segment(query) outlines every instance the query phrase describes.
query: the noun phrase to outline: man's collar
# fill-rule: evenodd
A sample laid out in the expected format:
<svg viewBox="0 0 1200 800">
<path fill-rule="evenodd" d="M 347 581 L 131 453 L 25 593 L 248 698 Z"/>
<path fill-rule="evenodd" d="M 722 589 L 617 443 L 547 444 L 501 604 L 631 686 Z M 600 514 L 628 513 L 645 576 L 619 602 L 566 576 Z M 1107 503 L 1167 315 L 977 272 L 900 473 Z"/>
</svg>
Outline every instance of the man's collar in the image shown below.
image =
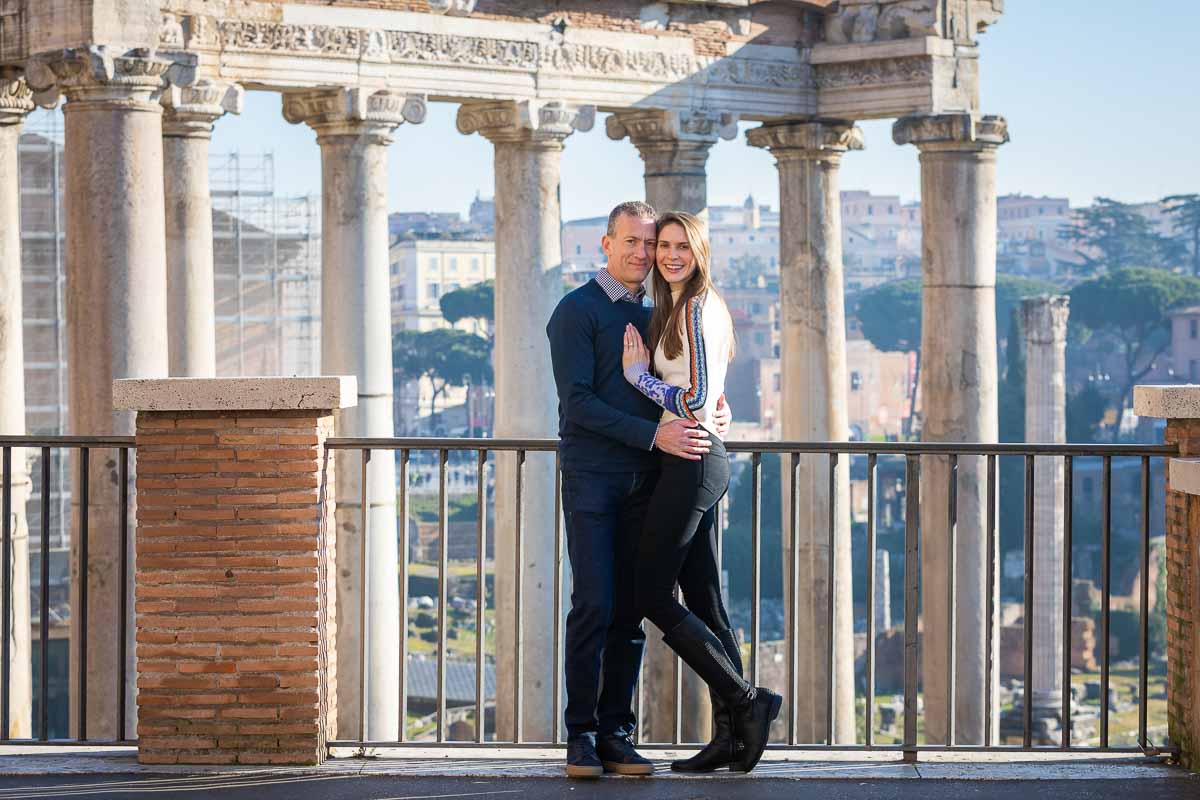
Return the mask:
<svg viewBox="0 0 1200 800">
<path fill-rule="evenodd" d="M 612 302 L 625 301 L 641 304 L 645 294 L 645 288 L 640 288 L 636 293 L 629 290 L 627 286 L 614 278 L 605 266 L 597 274 L 596 279 Z"/>
</svg>

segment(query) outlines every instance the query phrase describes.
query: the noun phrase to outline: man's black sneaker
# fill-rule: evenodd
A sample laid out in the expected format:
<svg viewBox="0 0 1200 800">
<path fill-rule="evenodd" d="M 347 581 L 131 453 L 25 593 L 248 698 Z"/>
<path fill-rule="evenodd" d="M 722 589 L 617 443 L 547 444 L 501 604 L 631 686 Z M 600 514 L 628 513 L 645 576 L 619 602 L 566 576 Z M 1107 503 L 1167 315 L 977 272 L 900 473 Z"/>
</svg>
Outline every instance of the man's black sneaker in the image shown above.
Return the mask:
<svg viewBox="0 0 1200 800">
<path fill-rule="evenodd" d="M 596 749 L 605 771 L 625 775 L 649 775 L 654 773 L 654 767 L 653 763 L 639 754 L 634 748 L 628 737 L 613 735 L 604 735 L 598 738 Z"/>
<path fill-rule="evenodd" d="M 604 772 L 604 766 L 598 756 L 593 739 L 589 736 L 581 736 L 569 740 L 567 746 L 567 758 L 566 773 L 567 777 L 584 778 L 600 777 Z"/>
</svg>

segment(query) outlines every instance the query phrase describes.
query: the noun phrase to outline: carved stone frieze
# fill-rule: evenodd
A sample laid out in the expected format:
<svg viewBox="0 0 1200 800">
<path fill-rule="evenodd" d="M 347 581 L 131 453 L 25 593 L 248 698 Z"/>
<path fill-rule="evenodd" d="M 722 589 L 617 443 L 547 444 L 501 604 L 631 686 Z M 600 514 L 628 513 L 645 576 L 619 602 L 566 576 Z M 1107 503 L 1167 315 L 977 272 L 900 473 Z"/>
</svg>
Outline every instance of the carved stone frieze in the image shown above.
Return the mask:
<svg viewBox="0 0 1200 800">
<path fill-rule="evenodd" d="M 850 122 L 834 120 L 816 120 L 812 121 L 787 121 L 767 124 L 747 131 L 747 142 L 752 146 L 768 149 L 780 161 L 795 159 L 838 159 L 847 151 L 864 149 L 865 141 L 862 130 Z"/>
<path fill-rule="evenodd" d="M 244 101 L 244 88 L 237 84 L 202 80 L 189 87 L 168 86 L 159 99 L 164 108 L 163 130 L 164 136 L 210 136 L 216 120 L 226 113 L 241 114 Z"/>
<path fill-rule="evenodd" d="M 816 65 L 814 77 L 818 89 L 860 88 L 875 85 L 889 85 L 907 83 L 924 83 L 932 80 L 934 67 L 931 58 L 924 56 L 833 63 Z"/>
<path fill-rule="evenodd" d="M 810 75 L 808 64 L 761 59 L 705 57 L 687 53 L 625 48 L 562 40 L 543 42 L 424 32 L 281 23 L 267 20 L 219 19 L 204 15 L 165 15 L 160 41 L 175 43 L 182 37 L 187 48 L 288 54 L 389 62 L 472 66 L 529 71 L 547 71 L 577 75 L 671 83 L 700 75 L 705 83 L 773 87 L 805 85 Z"/>
<path fill-rule="evenodd" d="M 708 109 L 694 109 L 690 111 L 676 111 L 652 109 L 635 109 L 616 113 L 609 116 L 606 123 L 606 132 L 610 139 L 619 140 L 628 137 L 639 148 L 651 143 L 661 142 L 671 144 L 690 141 L 712 145 L 720 138 L 730 140 L 737 136 L 737 115 L 730 112 L 720 112 Z"/>
<path fill-rule="evenodd" d="M 319 137 L 337 135 L 361 135 L 374 136 L 384 143 L 389 142 L 388 136 L 394 128 L 405 122 L 416 124 L 423 122 L 426 116 L 426 99 L 424 95 L 407 94 L 353 87 L 284 93 L 283 114 L 287 121 L 294 124 L 305 123 L 314 128 Z"/>
<path fill-rule="evenodd" d="M 20 124 L 26 115 L 34 109 L 33 93 L 24 80 L 15 69 L 7 68 L 0 68 L 0 126 Z"/>
<path fill-rule="evenodd" d="M 593 127 L 595 119 L 595 106 L 575 106 L 558 102 L 543 103 L 527 100 L 521 101 L 479 102 L 467 103 L 460 106 L 457 117 L 457 129 L 464 134 L 479 133 L 495 143 L 525 143 L 549 146 L 561 146 L 564 139 L 576 130 L 587 131 Z"/>
<path fill-rule="evenodd" d="M 898 145 L 912 144 L 923 150 L 942 149 L 977 149 L 999 146 L 1009 141 L 1008 122 L 1001 116 L 976 116 L 966 112 L 958 113 L 908 116 L 897 120 L 893 126 L 893 140 Z"/>
<path fill-rule="evenodd" d="M 841 0 L 834 12 L 825 17 L 825 42 L 831 44 L 859 44 L 927 36 L 943 37 L 961 43 L 969 43 L 975 35 L 997 21 L 1003 12 L 1003 0 Z"/>
<path fill-rule="evenodd" d="M 439 14 L 447 14 L 453 16 L 468 16 L 474 11 L 476 4 L 476 0 L 429 0 L 429 4 L 432 11 Z"/>
<path fill-rule="evenodd" d="M 139 48 L 120 54 L 103 45 L 91 45 L 31 59 L 27 66 L 27 79 L 37 102 L 52 105 L 61 92 L 70 102 L 155 103 L 167 85 L 190 86 L 195 80 L 196 56 L 185 53 L 163 54 Z"/>
</svg>

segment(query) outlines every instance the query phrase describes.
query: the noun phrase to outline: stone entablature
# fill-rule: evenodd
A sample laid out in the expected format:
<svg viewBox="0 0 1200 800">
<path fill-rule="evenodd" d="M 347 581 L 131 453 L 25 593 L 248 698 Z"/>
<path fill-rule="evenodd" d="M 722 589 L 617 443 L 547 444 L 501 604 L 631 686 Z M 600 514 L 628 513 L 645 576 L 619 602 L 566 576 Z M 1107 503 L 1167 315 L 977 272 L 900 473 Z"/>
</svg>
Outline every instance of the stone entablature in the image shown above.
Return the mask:
<svg viewBox="0 0 1200 800">
<path fill-rule="evenodd" d="M 975 34 L 998 17 L 1003 0 L 847 0 L 843 2 L 750 3 L 737 0 L 721 3 L 611 1 L 549 5 L 520 0 L 350 3 L 201 0 L 135 0 L 131 5 L 156 7 L 157 32 L 143 23 L 141 11 L 118 24 L 99 24 L 111 11 L 94 10 L 78 29 L 31 9 L 34 0 L 0 1 L 0 64 L 18 65 L 30 58 L 88 44 L 106 45 L 115 55 L 153 49 L 199 57 L 199 77 L 277 91 L 342 85 L 426 95 L 434 100 L 532 100 L 596 106 L 603 111 L 642 107 L 683 111 L 703 106 L 758 120 L 814 115 L 859 119 L 976 109 L 978 102 Z"/>
</svg>

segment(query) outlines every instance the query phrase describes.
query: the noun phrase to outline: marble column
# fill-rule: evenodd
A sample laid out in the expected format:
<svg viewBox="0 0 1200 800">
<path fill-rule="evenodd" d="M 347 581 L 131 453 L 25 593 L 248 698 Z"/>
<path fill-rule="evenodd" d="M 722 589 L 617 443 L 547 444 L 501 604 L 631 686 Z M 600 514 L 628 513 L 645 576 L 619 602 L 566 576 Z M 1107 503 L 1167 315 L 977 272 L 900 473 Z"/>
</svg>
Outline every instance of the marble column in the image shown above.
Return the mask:
<svg viewBox="0 0 1200 800">
<path fill-rule="evenodd" d="M 923 257 L 923 303 L 921 396 L 923 405 L 923 442 L 994 442 L 998 439 L 995 292 L 997 225 L 995 169 L 997 148 L 1009 139 L 1004 118 L 955 114 L 907 117 L 896 121 L 892 134 L 896 144 L 914 144 L 920 151 Z M 922 458 L 920 503 L 923 642 L 924 717 L 927 740 L 934 743 L 983 744 L 986 725 L 996 734 L 996 719 L 984 720 L 985 692 L 993 694 L 992 708 L 998 708 L 995 669 L 991 686 L 985 685 L 986 577 L 986 459 L 981 456 L 959 457 L 957 468 L 955 664 L 955 732 L 946 729 L 951 620 L 947 601 L 950 533 L 950 466 L 948 456 L 930 456 Z"/>
<path fill-rule="evenodd" d="M 0 68 L 0 435 L 22 435 L 26 433 L 24 387 L 23 333 L 18 143 L 24 118 L 34 107 L 31 91 L 13 69 Z M 8 729 L 0 733 L 9 738 L 31 737 L 31 627 L 25 622 L 29 616 L 29 562 L 26 506 L 32 487 L 23 447 L 10 450 L 11 471 L 0 477 L 11 489 L 11 534 L 12 620 L 21 622 L 12 625 L 9 644 L 10 714 Z"/>
<path fill-rule="evenodd" d="M 659 212 L 675 210 L 707 217 L 707 187 L 706 164 L 710 149 L 720 138 L 733 139 L 737 133 L 736 117 L 732 114 L 699 109 L 686 112 L 656 110 L 631 109 L 609 115 L 606 124 L 607 135 L 614 140 L 629 138 L 637 149 L 644 163 L 645 199 Z"/>
<path fill-rule="evenodd" d="M 848 121 L 798 121 L 766 124 L 747 133 L 750 145 L 767 148 L 776 158 L 780 181 L 781 417 L 783 439 L 803 441 L 845 441 L 849 439 L 843 269 L 838 171 L 843 154 L 864 147 L 861 130 Z M 849 502 L 849 456 L 838 458 L 835 497 L 830 495 L 828 455 L 801 456 L 795 488 L 791 487 L 789 459 L 784 458 L 784 529 L 791 531 L 791 498 L 795 496 L 795 541 L 784 535 L 783 566 L 787 629 L 796 667 L 796 681 L 787 701 L 796 705 L 796 738 L 801 742 L 852 743 L 855 737 L 853 621 Z M 833 730 L 826 723 L 832 680 Z M 832 598 L 834 610 L 833 631 L 829 630 L 828 608 Z M 827 669 L 831 646 L 833 650 L 833 675 Z M 829 586 L 830 558 L 833 562 L 834 586 Z M 829 549 L 832 516 L 833 552 Z"/>
<path fill-rule="evenodd" d="M 706 164 L 709 152 L 719 138 L 733 139 L 737 132 L 736 118 L 731 114 L 700 110 L 687 112 L 633 109 L 610 114 L 606 124 L 607 135 L 616 141 L 629 137 L 644 162 L 645 200 L 660 213 L 671 210 L 688 212 L 707 219 L 707 187 Z M 674 672 L 677 657 L 662 641 L 661 632 L 648 620 L 645 624 L 648 632 L 643 670 L 642 734 L 648 741 L 673 741 L 675 698 Z M 703 742 L 711 738 L 711 704 L 706 686 L 687 665 L 679 664 L 682 670 L 681 733 L 683 742 Z"/>
<path fill-rule="evenodd" d="M 215 121 L 227 112 L 241 113 L 244 92 L 240 85 L 203 80 L 190 87 L 168 87 L 160 99 L 164 108 L 163 127 L 164 191 L 166 206 L 168 341 L 169 375 L 176 377 L 215 377 L 215 322 L 212 205 L 209 184 L 209 146 Z"/>
<path fill-rule="evenodd" d="M 1034 557 L 1033 620 L 1033 670 L 1031 681 L 1035 735 L 1040 733 L 1041 744 L 1059 743 L 1063 655 L 1062 640 L 1063 627 L 1062 578 L 1064 535 L 1064 463 L 1060 457 L 1036 456 L 1035 460 L 1033 552 Z M 1022 330 L 1025 340 L 1025 441 L 1037 443 L 1066 443 L 1066 341 L 1070 297 L 1043 295 L 1022 300 Z"/>
<path fill-rule="evenodd" d="M 458 113 L 457 129 L 464 134 L 480 133 L 495 146 L 496 278 L 495 307 L 495 438 L 555 438 L 557 429 L 557 400 L 544 328 L 563 291 L 561 264 L 560 161 L 565 139 L 576 130 L 589 130 L 594 122 L 594 108 L 551 103 L 501 101 L 463 104 Z M 495 485 L 496 731 L 498 739 L 520 738 L 530 741 L 549 741 L 559 720 L 553 719 L 552 677 L 557 667 L 553 660 L 554 525 L 554 463 L 551 454 L 532 454 L 526 456 L 520 512 L 523 533 L 520 562 L 516 562 L 517 536 L 516 454 L 498 454 Z M 523 690 L 519 716 L 515 699 L 518 649 Z M 521 573 L 520 629 L 516 623 L 516 573 Z"/>
<path fill-rule="evenodd" d="M 40 95 L 64 95 L 66 271 L 70 433 L 78 435 L 134 434 L 133 413 L 113 410 L 111 390 L 113 379 L 165 377 L 167 370 L 166 273 L 163 179 L 161 90 L 169 83 L 188 85 L 194 79 L 194 66 L 137 50 L 125 54 L 99 45 L 60 52 L 29 63 L 28 81 Z M 134 736 L 136 721 L 133 626 L 128 624 L 125 705 L 126 731 L 117 731 L 119 695 L 112 689 L 117 683 L 119 598 L 120 542 L 118 535 L 120 508 L 116 451 L 93 447 L 89 454 L 89 559 L 86 577 L 80 573 L 79 535 L 72 536 L 72 603 L 75 608 L 80 581 L 89 581 L 89 632 L 80 631 L 75 615 L 71 620 L 72 664 L 76 661 L 81 636 L 88 635 L 87 736 L 92 739 Z M 76 732 L 79 704 L 76 671 L 71 672 L 71 732 Z M 80 511 L 79 491 L 72 491 L 72 521 L 77 534 Z M 130 613 L 133 609 L 131 580 L 125 590 Z M 134 563 L 131 534 L 127 556 Z M 78 464 L 71 465 L 71 475 L 78 475 Z"/>
<path fill-rule="evenodd" d="M 322 162 L 322 374 L 356 374 L 358 385 L 358 406 L 334 412 L 339 436 L 393 437 L 393 370 L 387 216 L 387 150 L 393 130 L 403 122 L 421 123 L 425 116 L 425 97 L 354 88 L 284 94 L 283 114 L 290 123 L 306 123 L 316 131 Z M 395 460 L 392 450 L 372 451 L 365 467 L 366 486 L 367 564 L 360 561 L 364 519 L 361 453 L 351 449 L 335 453 L 338 582 L 337 587 L 338 717 L 339 737 L 357 737 L 364 698 L 366 740 L 394 740 L 400 729 L 398 680 L 400 627 Z M 365 688 L 357 647 L 365 636 Z M 359 612 L 362 591 L 366 592 L 366 623 Z"/>
</svg>

